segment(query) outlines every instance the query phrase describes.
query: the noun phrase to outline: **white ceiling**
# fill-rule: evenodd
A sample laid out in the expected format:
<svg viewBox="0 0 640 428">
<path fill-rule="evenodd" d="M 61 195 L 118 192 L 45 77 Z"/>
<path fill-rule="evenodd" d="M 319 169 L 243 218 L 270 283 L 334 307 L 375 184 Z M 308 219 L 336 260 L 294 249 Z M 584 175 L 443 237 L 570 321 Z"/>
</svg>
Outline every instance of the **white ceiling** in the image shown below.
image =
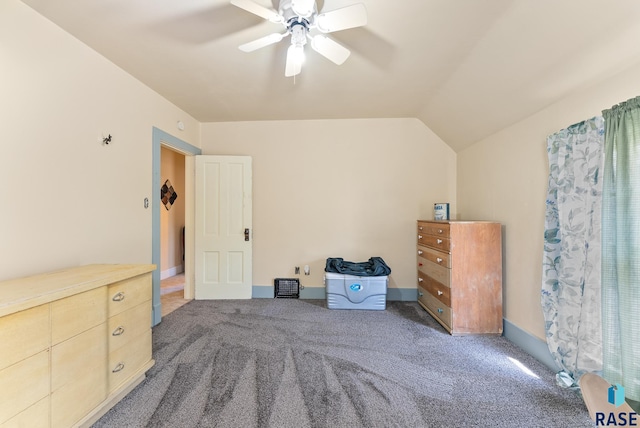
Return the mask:
<svg viewBox="0 0 640 428">
<path fill-rule="evenodd" d="M 309 49 L 302 73 L 294 79 L 283 77 L 288 39 L 249 54 L 239 50 L 237 46 L 282 29 L 280 25 L 268 22 L 222 0 L 23 0 L 24 2 L 202 122 L 313 119 L 417 117 L 457 151 L 540 110 L 576 90 L 640 62 L 640 1 L 632 0 L 319 0 L 318 9 L 328 11 L 362 1 L 368 10 L 368 25 L 330 34 L 332 38 L 352 50 L 352 56 L 340 67 Z M 277 8 L 278 0 L 254 0 L 264 6 Z"/>
</svg>

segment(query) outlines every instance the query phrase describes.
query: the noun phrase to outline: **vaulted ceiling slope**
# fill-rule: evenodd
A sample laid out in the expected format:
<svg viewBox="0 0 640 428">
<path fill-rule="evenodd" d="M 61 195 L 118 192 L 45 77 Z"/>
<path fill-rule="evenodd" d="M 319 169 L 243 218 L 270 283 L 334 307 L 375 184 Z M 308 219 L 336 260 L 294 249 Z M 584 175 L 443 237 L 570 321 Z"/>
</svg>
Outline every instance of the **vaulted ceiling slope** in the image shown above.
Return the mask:
<svg viewBox="0 0 640 428">
<path fill-rule="evenodd" d="M 202 122 L 315 119 L 417 117 L 457 151 L 540 110 L 575 91 L 640 62 L 640 3 L 636 0 L 406 0 L 318 0 L 318 10 L 332 10 L 362 1 L 367 7 L 368 25 L 334 33 L 330 36 L 353 53 L 340 67 L 308 48 L 302 73 L 294 78 L 284 77 L 287 43 L 277 43 L 247 54 L 237 46 L 283 29 L 280 25 L 264 20 L 230 4 L 228 0 L 23 0 L 25 3 Z M 277 9 L 279 0 L 253 0 L 260 5 Z"/>
</svg>

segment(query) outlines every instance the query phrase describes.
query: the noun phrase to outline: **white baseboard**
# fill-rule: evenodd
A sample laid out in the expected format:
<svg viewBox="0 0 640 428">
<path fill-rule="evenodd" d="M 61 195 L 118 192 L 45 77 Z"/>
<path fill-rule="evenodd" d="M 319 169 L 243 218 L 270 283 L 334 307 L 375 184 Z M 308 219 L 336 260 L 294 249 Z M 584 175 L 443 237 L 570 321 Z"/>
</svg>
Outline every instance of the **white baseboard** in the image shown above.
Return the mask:
<svg viewBox="0 0 640 428">
<path fill-rule="evenodd" d="M 161 280 L 174 276 L 183 272 L 183 270 L 182 266 L 177 266 L 170 268 L 161 272 Z"/>
</svg>

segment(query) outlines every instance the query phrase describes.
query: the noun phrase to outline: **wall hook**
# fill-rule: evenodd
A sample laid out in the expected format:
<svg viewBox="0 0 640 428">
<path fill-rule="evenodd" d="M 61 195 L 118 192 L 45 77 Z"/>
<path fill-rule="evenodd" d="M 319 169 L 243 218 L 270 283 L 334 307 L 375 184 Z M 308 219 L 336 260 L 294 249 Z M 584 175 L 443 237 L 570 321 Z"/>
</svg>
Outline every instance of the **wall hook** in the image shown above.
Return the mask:
<svg viewBox="0 0 640 428">
<path fill-rule="evenodd" d="M 107 137 L 103 137 L 102 142 L 104 143 L 102 144 L 108 145 L 112 140 L 112 136 L 110 133 Z"/>
</svg>

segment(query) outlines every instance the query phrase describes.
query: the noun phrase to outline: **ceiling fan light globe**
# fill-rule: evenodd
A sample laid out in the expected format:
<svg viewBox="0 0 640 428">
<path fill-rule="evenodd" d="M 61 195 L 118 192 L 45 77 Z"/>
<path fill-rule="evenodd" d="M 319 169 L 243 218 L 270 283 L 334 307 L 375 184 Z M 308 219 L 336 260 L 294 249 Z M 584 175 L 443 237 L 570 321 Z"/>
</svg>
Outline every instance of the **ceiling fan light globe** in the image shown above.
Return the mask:
<svg viewBox="0 0 640 428">
<path fill-rule="evenodd" d="M 303 64 L 305 60 L 305 54 L 304 49 L 302 45 L 294 45 L 292 50 L 293 60 L 296 64 Z"/>
<path fill-rule="evenodd" d="M 301 72 L 302 66 L 302 62 L 304 59 L 304 50 L 302 46 L 300 45 L 291 44 L 288 49 L 286 62 L 285 67 L 285 77 L 291 77 L 297 75 Z"/>
</svg>

